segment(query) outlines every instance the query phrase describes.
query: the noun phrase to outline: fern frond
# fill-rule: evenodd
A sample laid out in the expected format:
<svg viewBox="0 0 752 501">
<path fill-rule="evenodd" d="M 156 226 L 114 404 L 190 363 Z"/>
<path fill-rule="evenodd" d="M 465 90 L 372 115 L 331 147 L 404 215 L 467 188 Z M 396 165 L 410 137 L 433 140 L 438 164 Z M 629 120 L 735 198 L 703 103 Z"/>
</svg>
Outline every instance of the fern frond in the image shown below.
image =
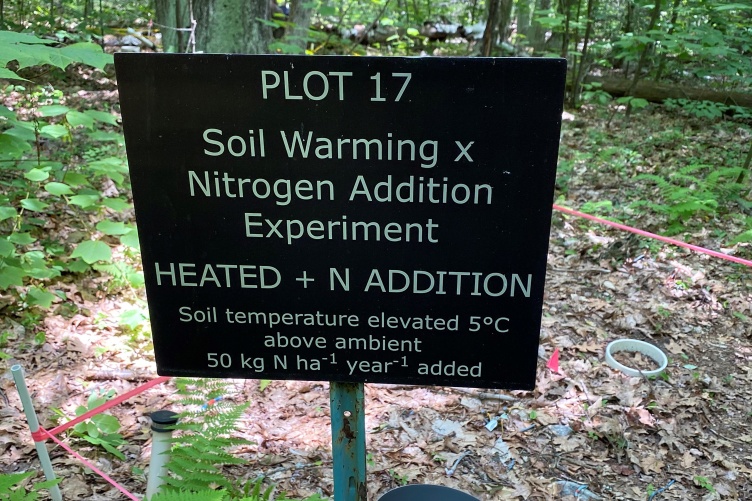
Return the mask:
<svg viewBox="0 0 752 501">
<path fill-rule="evenodd" d="M 710 169 L 713 167 L 707 164 L 691 164 L 681 167 L 670 176 L 677 175 L 689 175 L 700 172 L 703 170 Z"/>
<path fill-rule="evenodd" d="M 694 185 L 702 185 L 704 181 L 700 178 L 695 176 L 675 173 L 675 174 L 670 175 L 671 185 L 673 188 L 681 186 L 682 187 Z"/>
<path fill-rule="evenodd" d="M 225 478 L 221 470 L 222 466 L 247 464 L 245 460 L 234 455 L 229 451 L 234 447 L 245 445 L 251 443 L 244 439 L 232 436 L 237 428 L 237 424 L 249 404 L 237 404 L 225 397 L 232 392 L 225 380 L 211 379 L 196 379 L 178 378 L 176 382 L 178 401 L 188 408 L 180 415 L 180 421 L 175 427 L 176 432 L 172 440 L 172 453 L 167 468 L 171 475 L 167 482 L 172 490 L 212 490 L 217 487 L 224 488 L 233 499 L 242 492 L 234 480 Z"/>
<path fill-rule="evenodd" d="M 634 177 L 635 180 L 640 180 L 651 181 L 655 184 L 661 189 L 666 189 L 671 187 L 671 184 L 664 178 L 660 176 L 653 174 L 640 174 Z"/>
<path fill-rule="evenodd" d="M 187 477 L 180 477 L 182 478 L 170 477 L 165 480 L 164 486 L 171 490 L 189 490 L 193 491 L 210 489 L 213 487 L 220 487 L 226 489 L 230 489 L 233 487 L 230 481 L 221 474 L 212 474 L 204 472 L 196 472 Z"/>
<path fill-rule="evenodd" d="M 739 243 L 746 242 L 752 242 L 752 229 L 750 229 L 740 234 L 733 239 L 730 243 L 730 245 L 735 245 Z"/>
<path fill-rule="evenodd" d="M 227 499 L 224 492 L 220 491 L 202 490 L 198 492 L 174 491 L 169 491 L 161 492 L 150 498 L 148 501 L 223 501 Z"/>
</svg>

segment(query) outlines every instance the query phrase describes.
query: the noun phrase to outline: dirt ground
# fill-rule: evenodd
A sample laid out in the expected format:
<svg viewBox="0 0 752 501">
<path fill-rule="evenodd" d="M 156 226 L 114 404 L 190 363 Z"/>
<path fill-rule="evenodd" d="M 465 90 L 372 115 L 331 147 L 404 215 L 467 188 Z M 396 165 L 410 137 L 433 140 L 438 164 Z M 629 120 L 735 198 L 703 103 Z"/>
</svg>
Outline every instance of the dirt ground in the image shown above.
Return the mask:
<svg viewBox="0 0 752 501">
<path fill-rule="evenodd" d="M 752 274 L 740 266 L 670 247 L 652 255 L 641 249 L 629 251 L 633 237 L 557 214 L 552 232 L 536 391 L 507 393 L 494 390 L 366 385 L 366 396 L 369 499 L 375 499 L 386 490 L 409 483 L 431 483 L 457 487 L 482 499 L 568 499 L 642 499 L 675 481 L 652 499 L 752 499 L 752 436 L 750 432 L 752 389 Z M 22 472 L 39 467 L 8 367 L 15 363 L 23 364 L 43 426 L 53 426 L 55 408 L 70 416 L 94 389 L 114 389 L 119 395 L 140 384 L 134 377 L 155 377 L 151 353 L 123 335 L 117 321 L 123 304 L 104 293 L 101 280 L 90 280 L 80 292 L 71 285 L 69 296 L 77 298 L 79 313 L 69 318 L 57 314 L 42 319 L 46 340 L 42 346 L 33 346 L 23 326 L 6 320 L 5 329 L 15 329 L 17 345 L 1 379 L 0 472 Z M 262 391 L 258 380 L 233 381 L 236 392 L 227 398 L 251 403 L 237 433 L 254 443 L 237 453 L 251 461 L 248 467 L 231 472 L 253 480 L 261 474 L 291 496 L 332 493 L 328 383 L 275 380 Z M 150 449 L 148 412 L 169 406 L 175 388 L 169 383 L 146 391 L 111 411 L 121 420 L 127 461 L 121 461 L 81 441 L 67 439 L 79 451 L 136 494 L 145 491 L 145 469 Z M 671 360 L 664 376 L 653 379 L 627 376 L 605 364 L 603 351 L 610 340 L 626 337 L 645 340 L 661 348 Z M 62 489 L 68 499 L 122 499 L 121 495 L 57 447 L 50 447 L 55 469 L 63 479 Z M 561 353 L 558 373 L 546 366 L 555 348 Z M 628 256 L 614 256 L 612 252 L 633 252 Z"/>
<path fill-rule="evenodd" d="M 376 499 L 387 490 L 410 483 L 430 483 L 456 487 L 484 500 L 523 499 L 687 500 L 752 499 L 752 269 L 662 244 L 650 244 L 629 234 L 555 212 L 552 230 L 536 386 L 533 392 L 502 392 L 492 389 L 366 385 L 366 414 L 369 499 Z M 124 330 L 118 319 L 136 297 L 112 294 L 105 277 L 61 285 L 72 301 L 24 326 L 9 317 L 0 319 L 11 358 L 0 361 L 0 473 L 13 473 L 40 469 L 9 369 L 14 363 L 23 365 L 43 427 L 55 426 L 59 411 L 70 417 L 93 391 L 113 389 L 119 395 L 156 376 L 148 337 Z M 292 497 L 332 493 L 328 383 L 275 380 L 265 387 L 257 380 L 238 380 L 227 399 L 250 404 L 237 432 L 253 444 L 237 451 L 250 465 L 227 473 L 252 480 L 262 476 Z M 134 493 L 144 493 L 150 448 L 149 412 L 171 406 L 176 389 L 169 383 L 152 388 L 111 410 L 121 422 L 126 462 L 71 436 L 65 441 Z M 657 378 L 630 377 L 606 365 L 603 353 L 609 341 L 630 337 L 657 345 L 670 359 L 665 373 Z M 49 448 L 65 499 L 112 500 L 125 498 L 56 445 Z M 601 193 L 583 188 L 595 185 L 583 177 L 580 188 L 573 185 L 568 196 L 574 208 L 586 200 L 598 200 Z M 651 370 L 652 361 L 619 355 L 621 362 Z M 557 348 L 560 362 L 558 372 L 546 365 Z M 696 233 L 693 242 L 704 245 L 704 233 Z"/>
</svg>

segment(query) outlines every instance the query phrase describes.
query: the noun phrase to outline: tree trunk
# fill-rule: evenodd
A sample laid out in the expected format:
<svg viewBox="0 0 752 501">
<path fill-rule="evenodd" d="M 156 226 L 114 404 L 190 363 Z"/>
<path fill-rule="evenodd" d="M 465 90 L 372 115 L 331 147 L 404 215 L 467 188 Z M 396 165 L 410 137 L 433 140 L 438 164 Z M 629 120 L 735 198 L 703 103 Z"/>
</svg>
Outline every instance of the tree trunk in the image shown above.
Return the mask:
<svg viewBox="0 0 752 501">
<path fill-rule="evenodd" d="M 491 56 L 492 49 L 495 43 L 496 35 L 496 30 L 498 26 L 499 13 L 501 0 L 489 0 L 488 5 L 488 17 L 485 30 L 483 35 L 481 51 L 481 55 L 485 57 Z"/>
<path fill-rule="evenodd" d="M 634 74 L 632 83 L 627 93 L 628 95 L 632 95 L 639 81 L 641 75 L 640 75 L 647 61 L 647 57 L 650 50 L 653 45 L 652 43 L 646 43 L 642 51 Z M 650 33 L 656 26 L 661 10 L 661 0 L 654 0 L 655 2 L 652 10 L 648 28 L 647 28 L 646 33 Z M 629 118 L 632 108 L 630 103 L 628 103 L 625 115 Z"/>
<path fill-rule="evenodd" d="M 544 50 L 546 41 L 545 36 L 546 30 L 537 21 L 533 21 L 532 25 L 531 36 L 530 34 L 531 45 L 534 49 L 534 53 L 536 54 Z M 551 0 L 536 0 L 534 11 L 546 10 L 550 8 L 551 4 Z"/>
<path fill-rule="evenodd" d="M 667 32 L 669 36 L 673 34 L 678 17 L 678 13 L 681 0 L 674 0 L 671 18 L 669 27 Z M 656 80 L 661 80 L 665 67 L 666 61 L 666 54 L 664 53 L 660 56 L 660 60 L 656 76 Z"/>
<path fill-rule="evenodd" d="M 474 24 L 476 22 L 477 14 L 478 0 L 473 0 L 473 5 L 470 14 L 470 24 Z"/>
<path fill-rule="evenodd" d="M 103 0 L 99 0 L 99 18 L 100 40 L 100 46 L 101 44 L 103 51 L 104 49 L 104 39 L 105 35 L 104 28 L 103 3 Z"/>
<path fill-rule="evenodd" d="M 197 22 L 196 33 L 196 42 L 198 50 L 208 53 L 226 53 L 259 54 L 268 52 L 268 44 L 271 39 L 271 28 L 261 22 L 269 18 L 269 5 L 268 1 L 252 0 L 193 0 L 194 15 Z"/>
<path fill-rule="evenodd" d="M 577 6 L 575 17 L 575 26 L 573 40 L 573 48 L 574 54 L 572 58 L 571 70 L 571 74 L 575 76 L 579 74 L 579 69 L 578 62 L 580 66 L 584 62 L 581 53 L 578 58 L 579 38 L 579 26 L 582 1 L 580 0 L 576 0 Z M 573 108 L 577 97 L 572 93 L 570 96 L 570 102 Z"/>
<path fill-rule="evenodd" d="M 84 28 L 87 28 L 89 23 L 89 19 L 92 14 L 94 10 L 93 0 L 84 0 L 84 4 L 83 23 Z"/>
<path fill-rule="evenodd" d="M 155 5 L 157 22 L 160 26 L 160 30 L 162 37 L 162 44 L 163 52 L 178 53 L 185 52 L 187 43 L 189 36 L 188 32 L 179 31 L 176 29 L 184 29 L 190 27 L 190 14 L 186 0 L 156 0 Z"/>
<path fill-rule="evenodd" d="M 751 144 L 748 151 L 747 155 L 743 164 L 742 169 L 736 181 L 737 184 L 742 184 L 746 175 L 748 174 L 752 174 L 752 144 Z M 752 175 L 750 175 L 750 179 L 752 179 Z"/>
<path fill-rule="evenodd" d="M 565 16 L 565 23 L 564 30 L 562 38 L 562 44 L 560 53 L 561 57 L 566 59 L 568 56 L 568 50 L 570 31 L 571 13 L 572 9 L 571 2 L 567 0 L 561 0 L 562 9 Z"/>
<path fill-rule="evenodd" d="M 302 0 L 292 0 L 290 3 L 290 10 L 288 22 L 292 24 L 286 37 L 287 43 L 299 47 L 304 54 L 308 43 L 308 34 L 313 8 L 313 3 Z"/>
<path fill-rule="evenodd" d="M 635 9 L 635 5 L 633 0 L 627 0 L 627 9 L 623 27 L 622 33 L 626 34 L 633 31 L 632 27 Z"/>
<path fill-rule="evenodd" d="M 627 0 L 627 8 L 624 25 L 623 26 L 622 33 L 625 34 L 631 33 L 634 29 L 632 28 L 635 9 L 635 5 L 633 0 Z M 629 60 L 621 59 L 617 59 L 615 66 L 617 68 L 621 68 L 624 62 L 625 75 L 629 75 Z"/>
<path fill-rule="evenodd" d="M 509 38 L 510 32 L 510 28 L 512 17 L 513 0 L 501 0 L 499 12 L 499 17 L 498 32 L 501 42 L 505 42 Z"/>
<path fill-rule="evenodd" d="M 574 80 L 572 91 L 572 107 L 576 108 L 581 85 L 586 72 L 588 52 L 590 39 L 592 32 L 592 28 L 594 23 L 593 12 L 595 4 L 595 0 L 587 0 L 586 15 L 586 27 L 584 36 L 582 53 L 578 70 L 579 71 L 573 72 Z"/>
<path fill-rule="evenodd" d="M 19 0 L 16 2 L 15 13 L 17 18 L 16 23 L 20 24 L 25 22 L 25 4 L 24 0 Z"/>
<path fill-rule="evenodd" d="M 418 0 L 412 0 L 414 16 L 416 20 L 420 20 L 422 16 L 421 17 L 421 12 L 420 7 L 417 1 Z"/>
<path fill-rule="evenodd" d="M 523 36 L 526 44 L 529 44 L 531 33 L 532 35 L 532 21 L 534 4 L 527 0 L 520 0 L 517 6 L 517 30 L 518 34 Z"/>
<path fill-rule="evenodd" d="M 410 25 L 411 21 L 410 12 L 407 4 L 407 0 L 398 0 L 398 9 L 405 14 L 405 19 L 407 24 Z"/>
</svg>

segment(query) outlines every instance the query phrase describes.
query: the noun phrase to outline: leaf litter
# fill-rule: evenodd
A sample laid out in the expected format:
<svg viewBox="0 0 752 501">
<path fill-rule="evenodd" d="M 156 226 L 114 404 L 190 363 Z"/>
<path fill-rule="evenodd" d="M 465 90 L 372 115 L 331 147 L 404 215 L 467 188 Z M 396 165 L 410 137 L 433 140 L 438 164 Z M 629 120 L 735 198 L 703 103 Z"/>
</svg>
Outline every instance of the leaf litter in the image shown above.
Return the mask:
<svg viewBox="0 0 752 501">
<path fill-rule="evenodd" d="M 617 500 L 752 499 L 752 412 L 752 270 L 668 246 L 652 246 L 629 235 L 555 213 L 552 227 L 536 386 L 533 392 L 502 392 L 492 389 L 366 385 L 366 412 L 369 500 L 406 483 L 431 483 L 456 487 L 484 500 L 610 499 Z M 106 279 L 95 277 L 67 285 L 74 307 L 57 305 L 34 326 L 24 327 L 8 318 L 2 322 L 11 342 L 2 349 L 11 356 L 0 379 L 0 472 L 16 473 L 40 468 L 8 368 L 15 363 L 23 364 L 43 427 L 58 422 L 54 408 L 71 417 L 92 391 L 114 389 L 120 395 L 155 375 L 150 340 L 124 331 L 118 320 L 131 306 L 109 290 Z M 235 380 L 232 399 L 251 403 L 236 433 L 253 443 L 235 452 L 250 461 L 247 467 L 229 467 L 226 474 L 252 480 L 261 476 L 289 496 L 332 495 L 331 450 L 328 384 L 319 382 Z M 153 388 L 112 410 L 128 443 L 121 448 L 127 459 L 123 462 L 78 440 L 73 446 L 132 492 L 143 493 L 150 448 L 148 412 L 167 406 L 175 389 L 170 383 Z M 608 342 L 623 337 L 645 340 L 661 348 L 669 357 L 669 366 L 660 378 L 629 377 L 605 365 L 603 353 Z M 59 449 L 49 446 L 64 496 L 71 499 L 122 499 L 120 494 Z M 578 167 L 565 195 L 574 207 L 577 201 L 618 200 L 624 196 L 616 179 Z M 564 129 L 563 141 L 576 148 L 582 129 Z M 706 231 L 689 234 L 698 244 L 719 247 Z M 606 125 L 595 116 L 582 116 L 592 130 L 601 131 Z M 555 349 L 559 350 L 559 370 L 555 372 L 545 365 Z M 651 123 L 634 123 L 619 133 L 636 134 Z M 626 355 L 626 365 L 641 365 L 634 355 Z M 32 341 L 38 331 L 45 334 L 42 344 Z M 640 218 L 649 226 L 651 215 Z"/>
</svg>

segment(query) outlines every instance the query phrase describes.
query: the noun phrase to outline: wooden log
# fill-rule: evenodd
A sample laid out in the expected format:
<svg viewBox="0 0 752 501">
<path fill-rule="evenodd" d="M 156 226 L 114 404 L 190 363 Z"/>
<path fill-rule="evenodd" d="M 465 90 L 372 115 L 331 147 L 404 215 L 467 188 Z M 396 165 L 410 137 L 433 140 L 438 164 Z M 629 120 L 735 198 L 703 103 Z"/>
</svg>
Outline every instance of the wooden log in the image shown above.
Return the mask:
<svg viewBox="0 0 752 501">
<path fill-rule="evenodd" d="M 420 34 L 429 40 L 440 41 L 444 41 L 450 38 L 465 37 L 464 27 L 459 24 L 425 22 L 420 29 Z"/>
<path fill-rule="evenodd" d="M 644 80 L 639 82 L 634 91 L 634 97 L 646 99 L 651 102 L 661 102 L 670 98 L 712 101 L 726 104 L 752 108 L 752 94 L 734 91 L 724 91 L 706 88 L 693 87 L 675 84 Z M 626 94 L 631 84 L 631 80 L 614 77 L 589 77 L 585 79 L 587 83 L 597 82 L 602 84 L 603 90 L 614 96 L 622 96 Z"/>
<path fill-rule="evenodd" d="M 88 371 L 85 376 L 86 380 L 116 380 L 139 381 L 144 381 L 154 379 L 155 375 L 153 374 L 143 373 L 130 370 L 99 370 L 95 371 Z"/>
<path fill-rule="evenodd" d="M 357 24 L 351 27 L 338 28 L 331 24 L 320 24 L 311 26 L 312 30 L 335 35 L 345 39 L 365 45 L 386 43 L 405 36 L 408 30 L 402 27 L 375 25 L 369 26 L 362 24 Z M 449 39 L 462 38 L 469 40 L 479 39 L 482 35 L 486 23 L 479 23 L 466 27 L 460 24 L 440 23 L 435 23 L 427 21 L 417 30 L 421 37 L 431 41 L 445 41 Z"/>
</svg>

